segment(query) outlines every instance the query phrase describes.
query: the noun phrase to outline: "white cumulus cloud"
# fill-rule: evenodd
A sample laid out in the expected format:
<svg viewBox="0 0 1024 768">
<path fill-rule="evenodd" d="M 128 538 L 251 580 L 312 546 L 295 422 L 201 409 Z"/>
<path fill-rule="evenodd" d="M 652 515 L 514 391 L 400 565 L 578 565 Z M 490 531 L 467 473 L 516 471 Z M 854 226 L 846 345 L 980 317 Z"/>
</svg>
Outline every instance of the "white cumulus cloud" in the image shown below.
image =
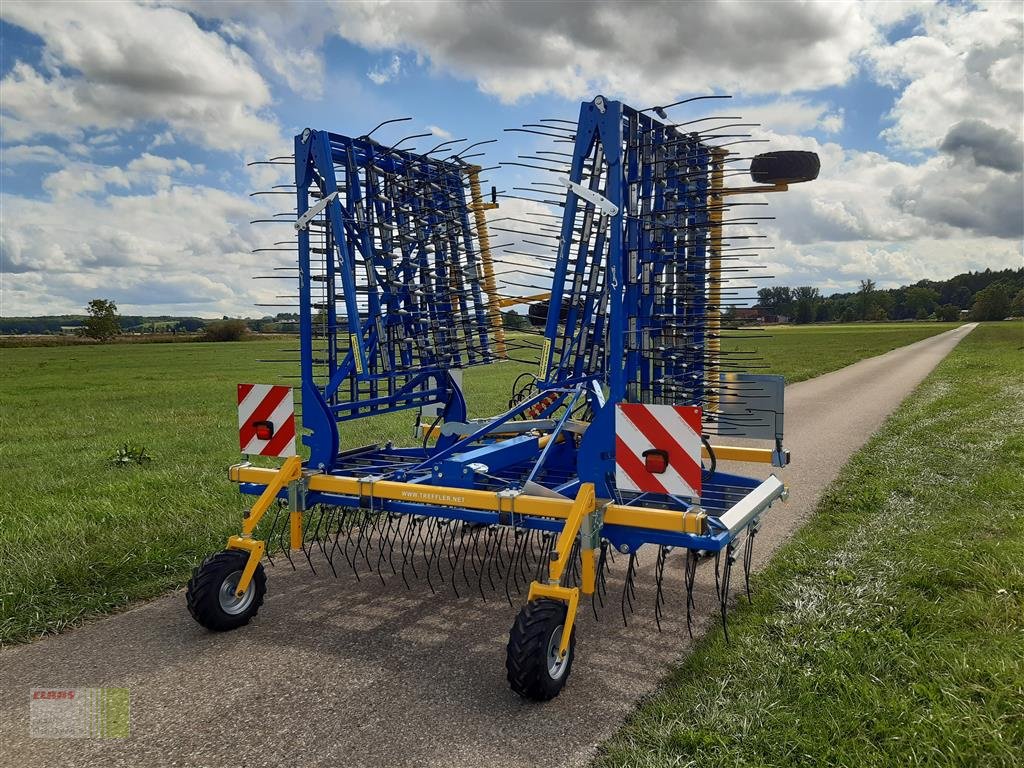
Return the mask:
<svg viewBox="0 0 1024 768">
<path fill-rule="evenodd" d="M 925 15 L 919 33 L 892 44 L 872 47 L 867 54 L 877 75 L 882 81 L 903 88 L 891 112 L 893 125 L 884 132 L 885 137 L 897 145 L 912 150 L 937 148 L 953 124 L 965 119 L 982 121 L 1020 136 L 1024 98 L 1024 17 L 1019 3 L 991 3 L 975 9 L 961 6 L 937 5 Z"/>
<path fill-rule="evenodd" d="M 112 297 L 123 311 L 164 312 L 218 316 L 224 313 L 253 315 L 256 303 L 272 303 L 280 287 L 267 280 L 251 280 L 255 274 L 269 274 L 273 267 L 288 263 L 287 255 L 254 256 L 249 252 L 264 241 L 248 220 L 261 216 L 260 206 L 248 199 L 206 186 L 175 184 L 153 190 L 137 187 L 114 171 L 97 168 L 90 171 L 105 184 L 115 183 L 128 193 L 99 197 L 86 188 L 68 191 L 59 199 L 31 199 L 9 195 L 0 196 L 5 218 L 0 238 L 4 277 L 4 313 L 13 315 L 79 311 L 89 299 L 99 296 Z M 60 216 L 54 216 L 55 204 L 60 207 Z"/>
<path fill-rule="evenodd" d="M 390 60 L 387 64 L 372 68 L 368 71 L 367 75 L 370 80 L 377 85 L 382 85 L 395 79 L 400 75 L 402 67 L 401 57 L 397 54 L 392 56 Z"/>
<path fill-rule="evenodd" d="M 602 92 L 654 103 L 671 101 L 675 95 L 720 89 L 745 93 L 791 93 L 844 84 L 857 72 L 856 55 L 880 39 L 880 25 L 892 23 L 913 10 L 913 5 L 881 12 L 874 5 L 845 2 L 813 3 L 765 3 L 727 2 L 718 4 L 661 2 L 523 3 L 509 0 L 484 3 L 424 0 L 414 3 L 347 2 L 336 5 L 341 36 L 371 50 L 408 50 L 430 62 L 435 68 L 476 81 L 480 89 L 509 103 L 533 94 L 550 93 L 574 99 Z"/>
<path fill-rule="evenodd" d="M 0 18 L 40 36 L 44 44 L 42 68 L 18 61 L 0 84 L 3 94 L 3 127 L 6 140 L 19 141 L 46 134 L 76 139 L 84 129 L 121 130 L 150 121 L 167 123 L 176 133 L 211 148 L 228 150 L 274 143 L 279 133 L 275 121 L 261 112 L 270 104 L 270 91 L 247 54 L 215 33 L 202 30 L 188 14 L 175 9 L 125 3 L 6 3 L 0 9 Z"/>
</svg>

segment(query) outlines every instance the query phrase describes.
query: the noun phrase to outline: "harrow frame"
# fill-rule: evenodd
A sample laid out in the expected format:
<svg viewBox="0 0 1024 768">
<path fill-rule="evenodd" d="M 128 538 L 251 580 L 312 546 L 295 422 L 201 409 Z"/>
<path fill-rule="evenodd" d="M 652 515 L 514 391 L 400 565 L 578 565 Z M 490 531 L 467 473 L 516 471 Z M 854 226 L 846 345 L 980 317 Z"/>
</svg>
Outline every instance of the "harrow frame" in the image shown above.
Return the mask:
<svg viewBox="0 0 1024 768">
<path fill-rule="evenodd" d="M 287 552 L 326 549 L 309 509 L 368 510 L 358 536 L 395 517 L 512 533 L 543 532 L 548 537 L 547 564 L 528 585 L 527 606 L 547 601 L 564 606 L 556 650 L 567 665 L 580 597 L 599 592 L 606 546 L 629 556 L 628 590 L 636 553 L 644 544 L 659 547 L 658 569 L 670 549 L 686 550 L 687 625 L 696 561 L 704 556 L 725 557 L 725 577 L 719 594 L 724 625 L 733 553 L 746 533 L 744 567 L 763 513 L 788 493 L 774 473 L 763 479 L 722 471 L 718 460 L 786 466 L 790 454 L 782 447 L 781 382 L 735 378 L 738 365 L 722 358 L 724 199 L 732 195 L 786 190 L 786 184 L 725 188 L 726 151 L 631 107 L 600 97 L 582 104 L 569 166 L 560 236 L 538 373 L 524 395 L 499 416 L 471 421 L 453 369 L 496 360 L 506 352 L 485 219 L 478 167 L 383 146 L 369 139 L 306 130 L 295 139 L 300 317 L 302 417 L 310 459 L 290 458 L 275 470 L 245 462 L 230 467 L 229 479 L 257 498 L 227 548 L 247 552 L 245 567 L 233 583 L 238 600 L 254 587 L 267 547 L 256 531 L 275 502 L 287 515 Z M 703 446 L 697 453 L 698 493 L 691 495 L 617 487 L 617 409 L 624 403 L 688 405 L 700 408 Z M 438 419 L 424 431 L 423 447 L 368 446 L 340 451 L 338 425 L 352 418 L 429 405 L 439 407 Z M 541 661 L 511 658 L 517 624 L 510 639 L 509 680 L 520 695 L 550 699 L 565 681 L 534 689 L 513 681 L 513 668 Z M 773 439 L 772 449 L 711 444 L 706 435 L 732 435 Z M 730 411 L 726 401 L 768 397 L 760 385 L 777 387 L 779 400 L 750 406 L 747 421 Z M 314 344 L 315 312 L 324 312 L 327 344 Z M 322 306 L 312 298 L 316 282 L 326 284 Z M 313 264 L 316 253 L 324 255 L 321 273 Z M 319 229 L 319 251 L 309 234 Z M 342 531 L 337 523 L 331 555 Z"/>
</svg>

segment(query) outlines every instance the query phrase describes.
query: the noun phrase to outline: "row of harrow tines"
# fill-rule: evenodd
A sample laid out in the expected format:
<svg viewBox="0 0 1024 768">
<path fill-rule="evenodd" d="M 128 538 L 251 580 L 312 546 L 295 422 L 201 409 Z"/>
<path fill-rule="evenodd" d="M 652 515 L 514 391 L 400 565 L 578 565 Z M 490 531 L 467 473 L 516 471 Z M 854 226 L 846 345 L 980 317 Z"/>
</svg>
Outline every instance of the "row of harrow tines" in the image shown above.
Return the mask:
<svg viewBox="0 0 1024 768">
<path fill-rule="evenodd" d="M 293 570 L 301 560 L 316 574 L 318 568 L 339 579 L 349 573 L 359 583 L 364 577 L 385 584 L 399 580 L 409 592 L 424 587 L 433 595 L 449 590 L 455 598 L 503 599 L 512 607 L 533 581 L 543 578 L 558 534 L 554 531 L 511 525 L 491 525 L 418 515 L 404 515 L 357 507 L 317 506 L 305 518 L 300 551 L 290 548 L 287 504 L 282 500 L 257 534 L 268 544 L 265 555 L 271 567 L 286 562 Z M 727 638 L 728 587 L 739 547 L 713 553 L 663 546 L 657 547 L 645 579 L 640 578 L 649 553 L 616 554 L 616 550 L 606 538 L 601 540 L 598 564 L 598 581 L 590 600 L 593 617 L 600 622 L 604 608 L 616 606 L 626 626 L 638 606 L 649 605 L 659 632 L 668 595 L 686 595 L 682 602 L 688 631 L 692 639 L 692 613 L 698 564 L 713 563 L 716 597 Z M 751 594 L 749 580 L 756 526 L 751 526 L 741 548 L 745 589 L 749 600 Z M 578 542 L 571 551 L 566 583 L 573 586 L 580 585 L 580 551 Z M 609 601 L 609 579 L 618 589 L 618 598 Z M 641 589 L 648 588 L 648 594 L 638 593 L 638 580 Z M 675 580 L 666 589 L 666 579 Z"/>
</svg>

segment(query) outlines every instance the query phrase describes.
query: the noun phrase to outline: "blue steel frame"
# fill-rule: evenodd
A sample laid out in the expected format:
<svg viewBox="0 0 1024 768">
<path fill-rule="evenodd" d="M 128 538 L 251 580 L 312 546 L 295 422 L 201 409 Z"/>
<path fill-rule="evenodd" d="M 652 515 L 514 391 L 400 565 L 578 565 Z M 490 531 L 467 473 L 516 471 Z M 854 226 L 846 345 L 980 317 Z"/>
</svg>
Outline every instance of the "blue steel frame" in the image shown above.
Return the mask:
<svg viewBox="0 0 1024 768">
<path fill-rule="evenodd" d="M 453 293 L 443 260 L 432 260 L 421 237 L 410 247 L 369 231 L 368 210 L 411 231 L 399 204 L 381 191 L 374 177 L 377 170 L 403 179 L 397 190 L 419 214 L 416 224 L 448 237 L 459 224 L 449 249 L 471 266 L 476 258 L 459 167 L 410 153 L 383 148 L 371 141 L 308 130 L 295 140 L 299 216 L 308 211 L 309 199 L 344 192 L 328 204 L 321 218 L 328 253 L 322 279 L 330 286 L 340 284 L 346 322 L 340 322 L 332 295 L 326 302 L 328 376 L 317 375 L 313 331 L 312 267 L 309 230 L 299 231 L 303 424 L 312 456 L 308 466 L 333 474 L 446 487 L 501 491 L 523 489 L 529 481 L 572 499 L 583 481 L 594 483 L 599 498 L 618 498 L 614 483 L 615 405 L 626 401 L 704 405 L 710 149 L 699 140 L 628 106 L 601 98 L 582 103 L 569 179 L 605 197 L 618 209 L 610 217 L 571 191 L 566 196 L 536 394 L 494 418 L 440 438 L 432 449 L 370 446 L 341 454 L 338 449 L 338 421 L 437 402 L 445 405 L 444 422 L 465 422 L 466 404 L 448 368 L 490 360 L 483 303 L 477 288 Z M 758 479 L 705 470 L 700 500 L 645 494 L 626 499 L 625 504 L 686 511 L 698 503 L 713 521 L 760 484 Z M 644 542 L 719 552 L 739 534 L 711 526 L 703 536 L 605 524 L 601 534 L 622 551 L 636 551 Z M 511 523 L 505 514 L 428 503 L 375 499 L 375 509 L 491 525 Z M 403 281 L 382 281 L 369 293 L 365 319 L 356 300 L 356 257 L 389 275 L 394 251 L 400 252 Z M 536 434 L 508 438 L 500 428 L 527 414 L 557 421 L 544 446 Z M 585 398 L 593 416 L 581 437 L 563 432 L 573 404 Z M 432 339 L 419 355 L 396 355 L 387 343 L 396 329 L 414 339 Z M 456 328 L 469 317 L 464 336 L 477 337 L 479 346 L 447 344 L 436 332 L 439 319 Z M 516 512 L 512 526 L 559 532 L 563 521 Z M 366 499 L 312 491 L 305 504 L 360 507 Z M 431 284 L 437 298 L 424 318 L 413 286 Z M 365 383 L 370 398 L 338 399 L 344 384 L 357 396 Z M 263 485 L 242 483 L 243 493 L 260 494 Z M 338 331 L 347 333 L 348 348 L 343 354 Z M 344 171 L 344 183 L 338 183 L 336 166 Z"/>
<path fill-rule="evenodd" d="M 449 370 L 493 360 L 481 278 L 482 270 L 470 221 L 462 165 L 381 145 L 366 137 L 354 138 L 308 129 L 295 138 L 295 177 L 299 218 L 310 209 L 310 199 L 331 198 L 325 209 L 298 233 L 302 416 L 313 467 L 329 472 L 339 451 L 338 422 L 371 415 L 441 403 L 447 420 L 465 419 L 465 401 Z M 319 312 L 326 329 L 321 346 L 316 346 L 314 319 Z M 311 228 L 319 234 L 319 249 L 311 244 Z M 323 303 L 313 300 L 319 288 Z"/>
<path fill-rule="evenodd" d="M 594 483 L 599 495 L 614 495 L 614 405 L 624 402 L 705 405 L 705 351 L 707 312 L 708 204 L 711 151 L 695 134 L 686 134 L 624 104 L 599 98 L 581 106 L 569 179 L 603 196 L 618 209 L 614 215 L 602 216 L 594 205 L 571 193 L 567 194 L 539 374 L 540 388 L 591 381 L 608 393 L 603 404 L 591 395 L 594 418 L 580 448 L 579 478 Z"/>
<path fill-rule="evenodd" d="M 593 205 L 570 193 L 566 198 L 545 332 L 547 342 L 541 362 L 541 384 L 561 385 L 587 378 L 597 379 L 607 388 L 608 402 L 667 402 L 702 405 L 704 401 L 704 363 L 709 215 L 708 206 L 710 151 L 695 134 L 685 134 L 621 103 L 599 99 L 582 104 L 569 179 L 599 193 L 617 207 L 617 213 L 602 222 Z M 653 340 L 665 337 L 673 327 L 683 327 L 687 341 L 683 356 L 665 361 L 650 353 Z M 658 381 L 681 379 L 688 381 L 682 400 Z M 573 236 L 576 229 L 584 234 L 577 242 Z M 587 349 L 603 353 L 586 355 Z"/>
</svg>

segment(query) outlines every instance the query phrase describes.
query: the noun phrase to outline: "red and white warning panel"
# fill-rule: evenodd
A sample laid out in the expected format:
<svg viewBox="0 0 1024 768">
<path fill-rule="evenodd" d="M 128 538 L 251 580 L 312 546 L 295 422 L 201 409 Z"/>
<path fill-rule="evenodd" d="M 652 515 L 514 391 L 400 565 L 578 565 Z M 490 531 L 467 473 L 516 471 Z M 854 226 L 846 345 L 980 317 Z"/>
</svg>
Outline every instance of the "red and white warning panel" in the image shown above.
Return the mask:
<svg viewBox="0 0 1024 768">
<path fill-rule="evenodd" d="M 238 384 L 238 413 L 240 446 L 242 454 L 283 457 L 296 456 L 295 438 L 294 395 L 291 387 L 276 385 Z"/>
<path fill-rule="evenodd" d="M 615 424 L 616 442 L 616 485 L 621 490 L 641 491 L 692 497 L 701 495 L 701 408 L 692 406 L 656 405 L 623 403 L 617 405 Z"/>
</svg>

